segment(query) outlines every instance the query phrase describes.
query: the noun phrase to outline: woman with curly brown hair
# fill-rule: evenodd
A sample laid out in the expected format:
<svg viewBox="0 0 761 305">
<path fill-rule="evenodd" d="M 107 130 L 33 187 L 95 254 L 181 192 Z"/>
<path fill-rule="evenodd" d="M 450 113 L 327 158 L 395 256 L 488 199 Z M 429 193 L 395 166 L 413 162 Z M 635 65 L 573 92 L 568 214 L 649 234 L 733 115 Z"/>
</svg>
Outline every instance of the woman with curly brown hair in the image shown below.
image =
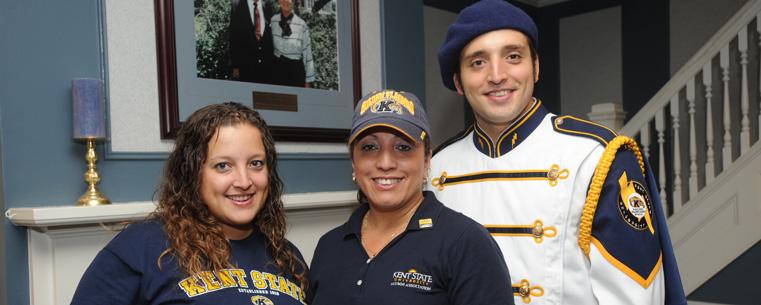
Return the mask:
<svg viewBox="0 0 761 305">
<path fill-rule="evenodd" d="M 159 202 L 156 210 L 145 220 L 132 224 L 122 231 L 99 253 L 85 273 L 74 296 L 73 304 L 304 304 L 307 268 L 298 249 L 285 239 L 286 225 L 282 200 L 283 184 L 278 174 L 274 142 L 267 126 L 258 113 L 245 106 L 233 102 L 208 106 L 193 113 L 182 126 L 175 140 L 175 147 L 167 161 L 158 194 Z"/>
</svg>

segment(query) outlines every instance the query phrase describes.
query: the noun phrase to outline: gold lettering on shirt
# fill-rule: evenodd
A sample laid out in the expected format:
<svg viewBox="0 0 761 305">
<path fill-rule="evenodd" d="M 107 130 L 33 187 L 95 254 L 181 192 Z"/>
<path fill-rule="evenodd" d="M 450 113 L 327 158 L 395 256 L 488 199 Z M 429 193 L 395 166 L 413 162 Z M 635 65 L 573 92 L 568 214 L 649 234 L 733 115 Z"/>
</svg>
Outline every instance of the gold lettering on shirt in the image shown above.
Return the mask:
<svg viewBox="0 0 761 305">
<path fill-rule="evenodd" d="M 203 286 L 199 286 L 198 283 L 197 279 L 195 277 L 191 277 L 184 280 L 180 283 L 180 287 L 184 290 L 189 297 L 191 297 L 206 292 L 206 290 Z"/>
<path fill-rule="evenodd" d="M 259 289 L 263 289 L 267 287 L 266 282 L 264 281 L 262 273 L 254 270 L 252 271 L 251 272 L 251 277 L 254 283 L 254 287 L 258 288 Z"/>
</svg>

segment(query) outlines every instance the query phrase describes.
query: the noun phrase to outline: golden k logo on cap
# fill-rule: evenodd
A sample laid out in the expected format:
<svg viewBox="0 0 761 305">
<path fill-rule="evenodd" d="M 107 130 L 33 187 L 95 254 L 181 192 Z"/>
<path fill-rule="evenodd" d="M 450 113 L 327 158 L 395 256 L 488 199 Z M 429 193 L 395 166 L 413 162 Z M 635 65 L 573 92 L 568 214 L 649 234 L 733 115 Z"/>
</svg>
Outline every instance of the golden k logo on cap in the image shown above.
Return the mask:
<svg viewBox="0 0 761 305">
<path fill-rule="evenodd" d="M 357 105 L 352 122 L 351 134 L 349 143 L 352 143 L 358 134 L 371 127 L 380 126 L 384 126 L 393 128 L 403 133 L 408 137 L 420 143 L 429 132 L 429 127 L 424 110 L 419 100 L 414 94 L 402 91 L 388 90 L 376 91 L 363 97 Z"/>
</svg>

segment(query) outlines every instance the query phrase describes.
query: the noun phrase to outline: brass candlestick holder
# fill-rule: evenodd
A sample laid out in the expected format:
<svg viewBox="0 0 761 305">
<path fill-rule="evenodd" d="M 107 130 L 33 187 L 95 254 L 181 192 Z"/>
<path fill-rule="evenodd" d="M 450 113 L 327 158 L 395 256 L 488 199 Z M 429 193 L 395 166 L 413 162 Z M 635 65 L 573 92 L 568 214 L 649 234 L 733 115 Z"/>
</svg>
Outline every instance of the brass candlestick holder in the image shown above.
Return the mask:
<svg viewBox="0 0 761 305">
<path fill-rule="evenodd" d="M 87 152 L 85 158 L 88 163 L 88 169 L 84 174 L 84 180 L 89 183 L 88 190 L 80 197 L 76 203 L 76 206 L 94 206 L 111 204 L 110 200 L 98 190 L 96 185 L 100 180 L 100 175 L 96 170 L 96 162 L 98 158 L 95 149 L 95 140 L 101 140 L 106 139 L 99 137 L 88 137 L 84 138 L 87 142 Z"/>
</svg>

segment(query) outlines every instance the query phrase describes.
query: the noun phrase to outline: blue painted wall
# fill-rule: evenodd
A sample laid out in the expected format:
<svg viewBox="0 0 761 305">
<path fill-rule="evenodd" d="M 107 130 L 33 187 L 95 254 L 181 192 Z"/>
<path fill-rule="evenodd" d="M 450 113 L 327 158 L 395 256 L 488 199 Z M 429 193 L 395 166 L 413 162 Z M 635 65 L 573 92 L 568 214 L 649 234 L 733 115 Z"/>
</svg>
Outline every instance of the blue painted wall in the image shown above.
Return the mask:
<svg viewBox="0 0 761 305">
<path fill-rule="evenodd" d="M 381 20 L 383 27 L 381 33 L 385 47 L 383 51 L 383 67 L 385 74 L 385 86 L 392 89 L 413 92 L 426 106 L 425 83 L 425 61 L 423 31 L 423 0 L 385 0 L 383 2 Z"/>
<path fill-rule="evenodd" d="M 85 145 L 71 140 L 71 79 L 82 77 L 103 78 L 102 73 L 107 68 L 102 61 L 99 27 L 103 2 L 98 0 L 42 1 L 0 0 L 0 121 L 4 209 L 58 205 L 72 205 L 85 190 L 86 184 L 81 178 L 87 166 L 84 160 Z M 385 30 L 385 48 L 397 50 L 408 49 L 404 53 L 404 62 L 397 57 L 384 61 L 387 69 L 384 79 L 391 85 L 424 95 L 422 1 L 381 1 L 387 20 L 394 20 L 395 25 Z M 99 145 L 97 169 L 104 179 L 97 186 L 114 202 L 149 201 L 157 185 L 164 160 L 116 160 L 104 158 L 104 149 Z M 289 193 L 342 190 L 355 189 L 350 180 L 351 168 L 347 157 L 343 155 L 323 157 L 304 155 L 282 155 L 280 170 Z M 6 262 L 6 274 L 0 274 L 0 282 L 7 287 L 7 295 L 0 297 L 0 304 L 29 304 L 27 244 L 26 229 L 5 221 Z M 403 35 L 397 35 L 396 31 L 403 31 Z M 392 9 L 397 6 L 405 10 Z M 415 61 L 420 64 L 410 66 Z"/>
</svg>

